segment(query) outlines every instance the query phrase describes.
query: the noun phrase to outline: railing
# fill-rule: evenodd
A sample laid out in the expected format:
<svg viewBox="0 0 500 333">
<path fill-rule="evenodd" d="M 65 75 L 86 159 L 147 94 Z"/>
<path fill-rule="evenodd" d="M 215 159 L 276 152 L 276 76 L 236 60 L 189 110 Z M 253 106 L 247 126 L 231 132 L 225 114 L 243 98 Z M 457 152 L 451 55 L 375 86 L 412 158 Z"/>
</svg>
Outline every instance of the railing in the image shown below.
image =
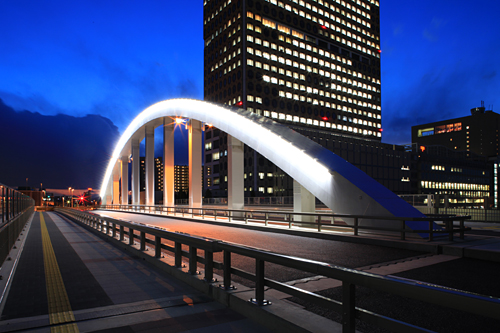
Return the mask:
<svg viewBox="0 0 500 333">
<path fill-rule="evenodd" d="M 293 206 L 293 196 L 284 196 L 278 197 L 271 196 L 267 197 L 244 197 L 244 205 L 247 206 Z M 228 205 L 228 197 L 220 197 L 218 198 L 203 198 L 203 205 Z M 176 199 L 175 202 L 178 205 L 189 205 L 189 199 Z M 321 208 L 326 207 L 322 202 L 316 199 L 316 207 Z"/>
<path fill-rule="evenodd" d="M 385 329 L 404 332 L 418 332 L 427 330 L 356 307 L 355 300 L 355 287 L 360 286 L 433 304 L 495 319 L 500 318 L 500 303 L 499 299 L 446 288 L 417 281 L 399 279 L 392 277 L 377 275 L 306 259 L 278 254 L 258 249 L 211 239 L 181 233 L 171 232 L 137 223 L 105 217 L 90 213 L 67 209 L 56 209 L 60 212 L 87 226 L 119 241 L 131 245 L 138 239 L 140 251 L 144 254 L 153 253 L 155 258 L 161 258 L 163 252 L 170 252 L 175 258 L 175 267 L 182 268 L 182 259 L 189 260 L 189 273 L 198 275 L 198 263 L 204 264 L 204 282 L 212 285 L 214 281 L 214 268 L 223 272 L 223 282 L 220 287 L 227 290 L 231 289 L 232 276 L 237 276 L 255 283 L 255 298 L 248 300 L 259 306 L 270 304 L 265 300 L 265 286 L 314 304 L 331 309 L 341 314 L 342 318 L 343 332 L 355 332 L 355 318 Z M 343 303 L 338 301 L 267 278 L 265 272 L 266 265 L 270 263 L 315 274 L 342 281 Z M 232 254 L 254 259 L 256 264 L 255 274 L 233 267 L 231 263 Z M 213 254 L 223 252 L 223 262 L 214 261 Z M 154 247 L 154 251 L 145 252 L 147 246 Z M 198 255 L 198 248 L 204 252 L 204 257 Z M 173 246 L 163 243 L 164 240 L 171 242 Z M 190 251 L 184 251 L 183 246 L 187 247 Z"/>
<path fill-rule="evenodd" d="M 33 212 L 35 203 L 33 199 L 21 193 L 2 184 L 0 184 L 0 248 L 0 265 L 4 262 L 10 251 L 17 239 L 24 226 Z"/>
<path fill-rule="evenodd" d="M 398 235 L 401 240 L 405 240 L 407 235 L 417 233 L 431 241 L 437 236 L 443 236 L 447 235 L 449 240 L 453 242 L 454 234 L 458 233 L 462 240 L 466 231 L 471 230 L 464 223 L 470 216 L 434 215 L 420 218 L 410 217 L 390 217 L 321 213 L 299 213 L 290 211 L 235 210 L 219 208 L 201 208 L 136 205 L 102 205 L 101 209 L 119 210 L 154 214 L 178 216 L 195 218 L 232 221 L 238 220 L 248 224 L 249 221 L 263 223 L 266 227 L 270 224 L 289 226 L 307 226 L 315 229 L 319 232 L 337 227 L 347 231 L 352 229 L 353 235 L 358 236 L 361 231 Z M 425 222 L 426 229 L 409 229 L 405 223 L 413 221 Z M 363 225 L 364 221 L 378 221 L 377 226 L 372 225 Z M 441 227 L 435 223 L 440 221 Z M 348 225 L 345 221 L 352 222 Z"/>
</svg>

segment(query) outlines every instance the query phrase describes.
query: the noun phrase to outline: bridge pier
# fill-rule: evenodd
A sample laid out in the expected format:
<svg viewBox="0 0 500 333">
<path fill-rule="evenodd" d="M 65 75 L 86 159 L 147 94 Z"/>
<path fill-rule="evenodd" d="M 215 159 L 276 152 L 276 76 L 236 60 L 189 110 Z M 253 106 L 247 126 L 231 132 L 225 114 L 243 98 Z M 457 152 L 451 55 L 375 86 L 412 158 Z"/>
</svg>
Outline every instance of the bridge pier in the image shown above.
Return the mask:
<svg viewBox="0 0 500 333">
<path fill-rule="evenodd" d="M 155 192 L 155 185 L 154 187 L 155 179 L 155 174 L 154 151 L 154 126 L 146 125 L 145 130 L 146 152 L 145 153 L 145 182 L 146 192 L 145 205 L 155 205 L 155 200 L 154 196 Z"/>
<path fill-rule="evenodd" d="M 132 153 L 132 205 L 140 205 L 140 142 L 136 139 L 132 139 L 131 143 Z"/>
<path fill-rule="evenodd" d="M 128 204 L 128 174 L 128 168 L 129 160 L 128 156 L 122 156 L 121 159 L 121 204 L 126 205 Z"/>
<path fill-rule="evenodd" d="M 202 135 L 202 124 L 199 120 L 190 119 L 189 124 L 189 134 L 188 138 L 189 152 L 188 154 L 189 158 L 189 206 L 193 208 L 198 208 L 202 207 Z"/>
<path fill-rule="evenodd" d="M 163 205 L 170 207 L 175 206 L 175 201 L 174 176 L 175 172 L 174 165 L 174 132 L 175 126 L 170 117 L 165 117 L 164 120 L 163 144 L 164 144 L 164 158 L 163 197 Z"/>
<path fill-rule="evenodd" d="M 119 161 L 117 160 L 114 167 L 113 172 L 113 179 L 112 196 L 113 204 L 118 204 L 120 203 L 119 198 L 119 185 L 120 174 L 119 171 Z"/>
<path fill-rule="evenodd" d="M 310 192 L 303 186 L 295 180 L 293 180 L 293 202 L 294 212 L 299 213 L 315 213 L 315 196 Z M 297 215 L 294 217 L 294 221 L 301 222 L 314 222 L 314 216 L 303 216 Z"/>
<path fill-rule="evenodd" d="M 239 140 L 228 134 L 228 209 L 244 209 L 244 167 L 243 163 L 244 159 L 244 144 Z"/>
</svg>

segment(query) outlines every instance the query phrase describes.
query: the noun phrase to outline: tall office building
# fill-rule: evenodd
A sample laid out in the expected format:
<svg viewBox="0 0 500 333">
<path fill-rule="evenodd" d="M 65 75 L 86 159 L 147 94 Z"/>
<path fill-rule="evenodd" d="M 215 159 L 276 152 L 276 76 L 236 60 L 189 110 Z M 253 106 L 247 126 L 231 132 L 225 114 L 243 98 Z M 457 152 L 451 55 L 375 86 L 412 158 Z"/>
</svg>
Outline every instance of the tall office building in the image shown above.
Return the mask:
<svg viewBox="0 0 500 333">
<path fill-rule="evenodd" d="M 353 150 L 366 146 L 395 151 L 392 146 L 381 144 L 380 39 L 379 16 L 379 2 L 374 0 L 306 0 L 279 1 L 275 0 L 205 0 L 204 5 L 204 96 L 207 101 L 241 107 L 284 124 L 332 150 L 336 144 L 345 144 Z M 281 171 L 247 146 L 245 152 L 245 195 L 276 194 L 276 190 L 292 189 L 291 182 Z M 227 187 L 227 136 L 216 129 L 207 129 L 205 140 L 205 187 L 216 195 L 223 196 Z"/>
</svg>

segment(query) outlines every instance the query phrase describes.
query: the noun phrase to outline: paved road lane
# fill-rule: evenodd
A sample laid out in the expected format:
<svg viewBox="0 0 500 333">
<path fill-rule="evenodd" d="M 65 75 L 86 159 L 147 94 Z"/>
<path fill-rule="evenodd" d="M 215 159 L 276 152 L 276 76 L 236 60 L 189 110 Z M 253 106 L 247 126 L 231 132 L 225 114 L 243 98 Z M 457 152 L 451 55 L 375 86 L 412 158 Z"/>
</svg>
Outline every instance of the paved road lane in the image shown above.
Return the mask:
<svg viewBox="0 0 500 333">
<path fill-rule="evenodd" d="M 164 217 L 109 211 L 94 211 L 104 215 L 166 228 L 170 231 L 178 231 L 200 236 L 212 238 L 259 248 L 277 253 L 295 256 L 350 268 L 355 268 L 422 255 L 423 252 L 404 250 L 372 245 L 347 243 L 338 241 L 315 239 L 304 237 L 266 232 L 208 224 Z M 271 278 L 281 281 L 289 281 L 311 276 L 311 274 L 296 271 L 277 266 L 270 265 L 265 267 Z M 236 267 L 253 272 L 254 268 L 254 260 L 245 260 L 235 255 L 232 260 Z M 220 255 L 215 255 L 215 260 L 222 260 Z"/>
</svg>

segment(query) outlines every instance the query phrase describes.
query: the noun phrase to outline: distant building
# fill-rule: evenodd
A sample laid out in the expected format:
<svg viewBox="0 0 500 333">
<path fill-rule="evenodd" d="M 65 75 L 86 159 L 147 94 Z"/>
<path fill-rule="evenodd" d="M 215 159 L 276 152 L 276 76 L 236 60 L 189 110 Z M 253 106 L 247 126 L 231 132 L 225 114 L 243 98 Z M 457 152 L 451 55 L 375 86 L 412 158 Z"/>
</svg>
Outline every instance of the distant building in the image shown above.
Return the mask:
<svg viewBox="0 0 500 333">
<path fill-rule="evenodd" d="M 471 109 L 471 115 L 469 116 L 420 125 L 412 127 L 412 138 L 413 150 L 416 155 L 414 170 L 418 173 L 412 175 L 412 188 L 419 193 L 448 195 L 452 203 L 499 208 L 499 199 L 498 176 L 500 171 L 499 146 L 500 115 L 492 111 L 486 111 L 483 101 L 480 107 Z"/>
<path fill-rule="evenodd" d="M 481 156 L 492 157 L 499 156 L 500 152 L 499 129 L 500 131 L 500 115 L 492 111 L 485 111 L 484 102 L 480 107 L 471 109 L 471 115 L 464 117 L 424 124 L 412 127 L 412 143 L 425 146 L 430 145 L 438 145 L 446 147 L 453 150 L 471 152 Z"/>
<path fill-rule="evenodd" d="M 493 176 L 494 174 L 493 165 L 488 158 L 465 151 L 457 151 L 441 146 L 422 146 L 412 145 L 413 151 L 415 156 L 412 167 L 412 175 L 411 180 L 413 191 L 411 192 L 418 194 L 428 194 L 439 195 L 441 202 L 446 197 L 450 206 L 473 208 L 480 208 L 490 204 L 491 198 L 494 198 Z"/>
<path fill-rule="evenodd" d="M 174 165 L 174 190 L 177 194 L 181 193 L 185 196 L 189 193 L 189 166 L 185 165 Z M 162 157 L 155 157 L 155 192 L 159 192 L 163 192 L 164 166 Z M 140 161 L 140 183 L 141 191 L 145 191 L 145 158 L 141 156 Z M 162 196 L 157 193 L 155 196 L 155 201 L 158 202 L 162 201 Z M 199 172 L 203 173 L 203 169 Z"/>
</svg>

